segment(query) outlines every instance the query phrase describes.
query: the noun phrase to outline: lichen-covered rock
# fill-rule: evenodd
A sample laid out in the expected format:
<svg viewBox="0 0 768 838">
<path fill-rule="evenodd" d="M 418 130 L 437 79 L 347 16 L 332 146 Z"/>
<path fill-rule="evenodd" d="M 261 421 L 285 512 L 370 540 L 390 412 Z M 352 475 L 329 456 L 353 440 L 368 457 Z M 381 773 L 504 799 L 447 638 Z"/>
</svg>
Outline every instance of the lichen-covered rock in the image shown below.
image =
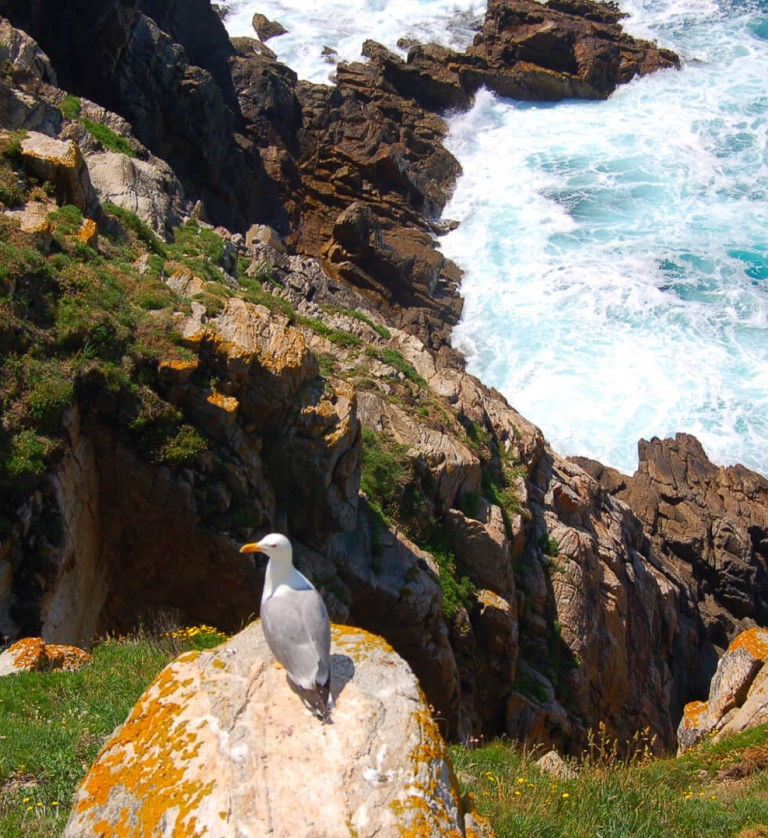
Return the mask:
<svg viewBox="0 0 768 838">
<path fill-rule="evenodd" d="M 41 672 L 53 670 L 76 671 L 89 664 L 92 660 L 92 656 L 83 650 L 76 647 L 56 644 L 47 644 L 41 637 L 19 639 L 0 655 L 0 677 L 20 672 Z"/>
<path fill-rule="evenodd" d="M 714 732 L 723 735 L 758 724 L 768 718 L 768 687 L 765 664 L 768 659 L 768 629 L 754 627 L 739 634 L 730 645 L 720 660 L 710 686 L 708 700 L 687 703 L 677 732 L 679 752 L 696 745 L 704 736 Z"/>
<path fill-rule="evenodd" d="M 678 726 L 677 732 L 678 744 L 678 751 L 682 752 L 694 746 L 713 729 L 714 724 L 706 701 L 694 701 L 686 704 L 684 709 L 683 716 Z"/>
<path fill-rule="evenodd" d="M 63 838 L 141 835 L 145 838 L 184 835 L 277 836 L 390 836 L 401 835 L 460 836 L 477 833 L 477 820 L 465 813 L 445 747 L 411 670 L 382 639 L 358 629 L 334 626 L 332 653 L 332 690 L 336 700 L 332 724 L 323 725 L 305 709 L 270 656 L 259 623 L 255 623 L 215 651 L 185 654 L 161 673 L 103 749 L 79 789 Z"/>
<path fill-rule="evenodd" d="M 28 131 L 21 141 L 21 155 L 24 166 L 42 182 L 47 181 L 54 185 L 59 203 L 68 203 L 73 204 L 83 211 L 92 211 L 99 205 L 90 180 L 89 174 L 79 147 L 73 140 L 65 141 L 53 138 L 35 131 Z"/>
<path fill-rule="evenodd" d="M 43 252 L 48 252 L 51 246 L 54 226 L 47 215 L 57 207 L 54 203 L 33 201 L 12 210 L 5 210 L 3 215 L 16 221 L 23 232 L 31 234 L 34 238 L 36 246 Z"/>
</svg>

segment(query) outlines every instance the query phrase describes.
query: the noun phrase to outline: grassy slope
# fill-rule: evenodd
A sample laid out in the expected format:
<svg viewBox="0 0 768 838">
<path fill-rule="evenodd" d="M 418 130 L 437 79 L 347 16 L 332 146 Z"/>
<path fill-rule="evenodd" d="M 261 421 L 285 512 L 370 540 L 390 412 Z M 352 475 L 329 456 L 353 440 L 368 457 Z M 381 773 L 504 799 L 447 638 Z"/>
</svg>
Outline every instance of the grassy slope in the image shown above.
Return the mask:
<svg viewBox="0 0 768 838">
<path fill-rule="evenodd" d="M 529 837 L 544 838 L 619 838 L 638 835 L 642 838 L 703 838 L 707 836 L 750 838 L 768 838 L 768 726 L 763 726 L 716 744 L 710 742 L 678 758 L 654 758 L 642 750 L 629 763 L 616 760 L 612 743 L 597 743 L 573 779 L 561 780 L 539 771 L 534 764 L 541 753 L 527 753 L 508 743 L 496 743 L 471 751 L 458 747 L 451 748 L 454 764 L 465 791 L 472 794 L 479 810 L 494 825 L 498 838 Z"/>
<path fill-rule="evenodd" d="M 66 821 L 73 793 L 107 737 L 126 717 L 138 698 L 159 672 L 179 651 L 216 645 L 224 638 L 213 629 L 204 627 L 179 637 L 151 636 L 141 633 L 129 638 L 104 640 L 93 647 L 93 664 L 77 673 L 58 672 L 24 673 L 0 678 L 0 837 L 5 838 L 36 838 L 59 835 Z"/>
<path fill-rule="evenodd" d="M 558 780 L 540 772 L 534 765 L 536 756 L 511 744 L 496 742 L 471 750 L 455 745 L 450 752 L 463 788 L 474 796 L 479 811 L 490 820 L 499 838 L 518 836 L 542 838 L 583 838 L 637 836 L 644 838 L 701 838 L 705 836 L 752 838 L 768 837 L 768 725 L 736 736 L 723 743 L 709 743 L 680 758 L 653 758 L 641 750 L 630 764 L 616 760 L 610 743 L 597 743 L 573 780 Z M 194 629 L 177 640 L 143 634 L 119 640 L 110 639 L 95 645 L 93 665 L 77 673 L 25 673 L 0 679 L 0 834 L 5 838 L 47 838 L 61 834 L 75 789 L 111 731 L 125 719 L 136 700 L 164 665 L 181 649 L 213 647 L 223 638 L 210 628 Z"/>
</svg>

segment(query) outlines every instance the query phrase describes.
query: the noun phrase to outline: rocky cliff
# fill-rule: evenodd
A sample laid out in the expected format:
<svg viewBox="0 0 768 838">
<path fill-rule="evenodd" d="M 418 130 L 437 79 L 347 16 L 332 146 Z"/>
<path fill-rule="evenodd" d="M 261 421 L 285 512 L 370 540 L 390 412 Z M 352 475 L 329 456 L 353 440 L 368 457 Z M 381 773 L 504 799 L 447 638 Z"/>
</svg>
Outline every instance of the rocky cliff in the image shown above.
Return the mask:
<svg viewBox="0 0 768 838">
<path fill-rule="evenodd" d="M 0 102 L 5 272 L 2 276 L 2 542 L 0 546 L 0 624 L 4 633 L 81 643 L 100 631 L 125 630 L 160 611 L 234 631 L 257 612 L 263 569 L 244 562 L 236 547 L 265 529 L 285 529 L 296 543 L 297 562 L 322 590 L 334 620 L 380 633 L 411 664 L 448 735 L 462 738 L 500 733 L 577 752 L 598 722 L 622 743 L 643 727 L 669 748 L 685 701 L 704 696 L 720 650 L 737 631 L 763 619 L 765 526 L 763 478 L 744 471 L 717 471 L 699 451 L 668 450 L 664 469 L 643 465 L 632 479 L 564 459 L 499 394 L 465 373 L 448 340 L 461 308 L 457 270 L 439 253 L 440 214 L 459 167 L 442 146 L 444 108 L 467 105 L 479 85 L 526 97 L 603 96 L 635 74 L 677 65 L 675 56 L 623 34 L 615 10 L 589 3 L 490 2 L 483 29 L 464 55 L 413 44 L 405 61 L 371 42 L 363 46 L 368 63 L 339 66 L 333 88 L 302 83 L 255 38 L 230 43 L 207 3 L 136 2 L 98 3 L 99 13 L 53 3 L 0 0 L 4 23 Z"/>
</svg>

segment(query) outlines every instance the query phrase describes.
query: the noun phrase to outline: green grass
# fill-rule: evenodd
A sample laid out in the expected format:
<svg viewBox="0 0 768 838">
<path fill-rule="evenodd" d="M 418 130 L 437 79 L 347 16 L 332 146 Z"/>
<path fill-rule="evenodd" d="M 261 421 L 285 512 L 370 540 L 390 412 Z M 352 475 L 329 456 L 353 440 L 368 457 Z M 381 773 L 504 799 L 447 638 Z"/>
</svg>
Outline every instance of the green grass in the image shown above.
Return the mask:
<svg viewBox="0 0 768 838">
<path fill-rule="evenodd" d="M 107 150 L 123 154 L 129 157 L 136 157 L 136 154 L 127 140 L 102 123 L 97 122 L 80 116 L 80 121 L 93 137 Z"/>
<path fill-rule="evenodd" d="M 563 780 L 541 772 L 534 764 L 540 753 L 499 740 L 471 750 L 455 744 L 449 752 L 464 792 L 471 795 L 480 814 L 489 820 L 498 838 L 671 838 L 766 838 L 768 834 L 768 726 L 762 726 L 718 743 L 708 742 L 681 757 L 654 757 L 642 735 L 635 738 L 630 758 L 618 759 L 616 743 L 604 738 L 593 739 L 573 779 Z M 62 833 L 75 790 L 113 729 L 124 721 L 134 704 L 161 669 L 181 650 L 211 648 L 224 639 L 213 628 L 202 626 L 155 634 L 140 632 L 128 638 L 103 640 L 93 648 L 94 664 L 77 673 L 26 673 L 0 678 L 0 834 L 5 838 L 54 838 Z"/>
<path fill-rule="evenodd" d="M 382 362 L 394 368 L 399 372 L 407 379 L 419 387 L 426 387 L 427 383 L 424 379 L 408 361 L 404 357 L 398 350 L 388 348 L 380 349 L 372 347 L 368 347 L 365 351 L 366 355 L 376 358 Z"/>
<path fill-rule="evenodd" d="M 119 231 L 101 237 L 98 253 L 78 239 L 83 214 L 74 206 L 64 205 L 47 215 L 53 227 L 53 246 L 50 254 L 38 249 L 33 239 L 7 220 L 0 217 L 0 413 L 4 414 L 0 435 L 0 485 L 9 511 L 14 508 L 17 494 L 29 490 L 29 481 L 17 480 L 43 474 L 58 450 L 62 414 L 81 397 L 85 379 L 90 392 L 100 388 L 121 393 L 126 410 L 120 416 L 153 415 L 161 420 L 154 436 L 145 431 L 136 441 L 150 459 L 176 466 L 190 461 L 205 445 L 205 440 L 166 405 L 158 410 L 150 372 L 150 387 L 137 387 L 140 371 L 155 370 L 158 359 L 182 359 L 189 351 L 179 346 L 173 311 L 185 311 L 186 303 L 163 282 L 166 247 L 150 229 L 133 214 L 108 206 Z M 189 259 L 196 260 L 214 251 L 208 235 L 195 229 L 180 235 L 189 243 Z M 139 269 L 136 259 L 148 253 L 147 269 Z M 181 244 L 172 252 L 177 258 L 185 255 Z M 3 164 L 14 166 L 12 154 L 2 158 Z M 151 407 L 141 404 L 144 399 L 153 403 Z"/>
<path fill-rule="evenodd" d="M 344 330 L 328 326 L 319 319 L 310 317 L 300 316 L 296 316 L 296 323 L 307 328 L 324 337 L 332 343 L 342 348 L 354 348 L 362 345 L 362 341 L 354 335 Z"/>
<path fill-rule="evenodd" d="M 130 157 L 136 157 L 136 154 L 128 141 L 123 137 L 115 132 L 106 125 L 81 116 L 82 102 L 80 98 L 72 95 L 66 95 L 62 101 L 60 111 L 65 118 L 79 121 L 88 131 L 105 149 L 123 154 Z"/>
<path fill-rule="evenodd" d="M 22 673 L 0 678 L 0 834 L 5 838 L 40 838 L 60 835 L 67 819 L 74 791 L 109 735 L 124 720 L 139 697 L 158 673 L 179 651 L 213 647 L 225 638 L 209 626 L 176 631 L 173 636 L 151 636 L 143 632 L 124 639 L 107 639 L 93 647 L 93 664 L 78 672 Z"/>
<path fill-rule="evenodd" d="M 437 562 L 440 569 L 440 583 L 443 595 L 442 613 L 447 618 L 451 618 L 458 608 L 463 607 L 471 611 L 472 599 L 476 589 L 468 577 L 457 575 L 454 556 L 450 551 L 428 548 Z"/>
<path fill-rule="evenodd" d="M 478 809 L 494 826 L 497 838 L 532 836 L 543 838 L 671 838 L 708 838 L 765 838 L 768 833 L 768 727 L 764 726 L 734 737 L 716 746 L 709 744 L 679 758 L 655 758 L 642 748 L 628 761 L 617 760 L 614 746 L 595 747 L 579 769 L 575 779 L 561 780 L 538 770 L 534 763 L 541 753 L 530 753 L 509 743 L 495 742 L 471 751 L 454 745 L 450 751 L 464 791 L 471 794 Z M 730 775 L 746 764 L 746 776 L 735 778 Z"/>
<path fill-rule="evenodd" d="M 362 432 L 363 440 L 361 487 L 368 497 L 370 505 L 380 512 L 385 519 L 398 518 L 403 489 L 410 475 L 410 464 L 406 457 L 407 447 L 398 443 L 390 436 L 365 427 Z"/>
</svg>

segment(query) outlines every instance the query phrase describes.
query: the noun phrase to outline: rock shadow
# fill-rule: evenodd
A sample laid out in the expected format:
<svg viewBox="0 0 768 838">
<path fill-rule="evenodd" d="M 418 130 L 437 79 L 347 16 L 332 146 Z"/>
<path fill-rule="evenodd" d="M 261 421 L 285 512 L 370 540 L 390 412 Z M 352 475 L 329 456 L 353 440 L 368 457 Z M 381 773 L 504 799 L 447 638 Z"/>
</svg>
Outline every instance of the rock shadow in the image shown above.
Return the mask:
<svg viewBox="0 0 768 838">
<path fill-rule="evenodd" d="M 330 657 L 331 679 L 331 694 L 335 704 L 346 685 L 351 681 L 354 676 L 355 670 L 355 664 L 351 657 L 341 654 L 332 654 Z"/>
</svg>

